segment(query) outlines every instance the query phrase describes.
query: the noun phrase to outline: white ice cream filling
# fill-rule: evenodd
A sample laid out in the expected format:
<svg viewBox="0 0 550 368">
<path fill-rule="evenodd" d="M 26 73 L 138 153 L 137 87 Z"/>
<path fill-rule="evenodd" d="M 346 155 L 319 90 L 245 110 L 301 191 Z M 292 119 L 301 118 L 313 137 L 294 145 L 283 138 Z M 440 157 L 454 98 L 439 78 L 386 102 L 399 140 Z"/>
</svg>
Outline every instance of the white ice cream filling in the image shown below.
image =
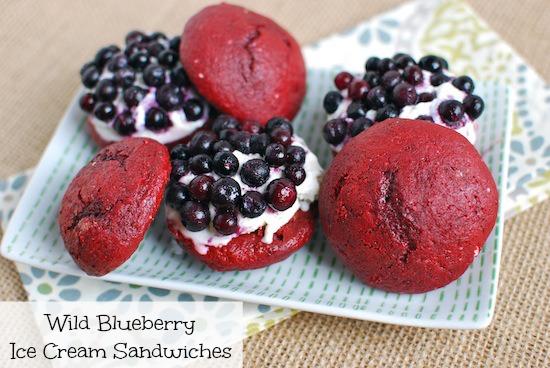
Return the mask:
<svg viewBox="0 0 550 368">
<path fill-rule="evenodd" d="M 259 216 L 255 218 L 247 218 L 238 212 L 238 232 L 228 235 L 222 235 L 217 232 L 211 222 L 206 229 L 196 232 L 190 231 L 182 224 L 179 212 L 169 206 L 166 206 L 167 220 L 176 226 L 176 230 L 185 237 L 192 240 L 195 248 L 198 253 L 203 255 L 207 253 L 209 247 L 221 247 L 227 245 L 231 240 L 240 235 L 254 232 L 261 228 L 264 228 L 263 242 L 268 244 L 272 243 L 274 234 L 292 219 L 298 210 L 308 211 L 312 203 L 317 199 L 323 171 L 315 154 L 308 149 L 302 138 L 294 135 L 292 145 L 302 147 L 306 152 L 305 161 L 303 167 L 306 173 L 305 181 L 296 187 L 297 198 L 294 204 L 288 209 L 284 211 L 279 211 L 269 207 Z M 263 157 L 258 154 L 245 154 L 239 151 L 233 151 L 239 162 L 239 171 L 231 177 L 240 185 L 242 194 L 252 190 L 263 193 L 271 181 L 283 177 L 283 167 L 270 167 L 270 176 L 267 182 L 259 187 L 251 187 L 241 181 L 240 172 L 243 164 L 249 160 Z M 190 172 L 179 179 L 179 183 L 189 184 L 197 175 Z M 214 218 L 217 209 L 209 203 L 210 217 Z M 216 180 L 221 177 L 215 173 L 203 174 L 210 176 Z"/>
<path fill-rule="evenodd" d="M 204 113 L 202 117 L 195 121 L 188 121 L 184 112 L 182 109 L 166 112 L 172 124 L 172 125 L 162 130 L 150 130 L 145 125 L 145 113 L 152 107 L 158 106 L 155 99 L 156 88 L 152 87 L 146 87 L 149 91 L 143 100 L 136 107 L 129 109 L 135 121 L 135 132 L 126 136 L 120 135 L 113 127 L 114 119 L 109 122 L 105 122 L 98 119 L 92 114 L 90 119 L 91 123 L 101 138 L 106 141 L 118 141 L 128 137 L 143 137 L 155 139 L 161 143 L 166 144 L 177 141 L 189 136 L 204 125 L 208 118 L 208 106 L 203 104 Z M 128 109 L 122 97 L 122 90 L 121 90 L 113 103 L 117 111 L 117 115 Z M 198 97 L 191 89 L 185 90 L 185 100 Z"/>
</svg>

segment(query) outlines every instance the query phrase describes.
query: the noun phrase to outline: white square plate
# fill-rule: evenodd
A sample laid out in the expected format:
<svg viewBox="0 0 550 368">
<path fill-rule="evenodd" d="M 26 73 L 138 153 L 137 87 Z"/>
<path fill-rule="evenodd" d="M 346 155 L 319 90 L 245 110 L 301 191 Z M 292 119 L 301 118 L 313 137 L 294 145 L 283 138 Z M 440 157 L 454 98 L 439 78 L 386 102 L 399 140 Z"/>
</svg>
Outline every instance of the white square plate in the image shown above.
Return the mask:
<svg viewBox="0 0 550 368">
<path fill-rule="evenodd" d="M 202 294 L 346 317 L 407 325 L 447 328 L 481 328 L 489 324 L 494 310 L 502 239 L 503 216 L 500 210 L 497 224 L 482 251 L 462 277 L 444 288 L 424 294 L 412 295 L 388 293 L 370 288 L 356 280 L 342 265 L 332 252 L 319 229 L 310 243 L 284 261 L 262 269 L 251 271 L 219 273 L 211 270 L 185 253 L 173 242 L 165 226 L 163 215 L 159 216 L 138 249 L 128 262 L 101 279 Z M 74 98 L 47 148 L 13 216 L 2 242 L 2 254 L 10 259 L 52 271 L 85 276 L 65 250 L 58 230 L 57 217 L 60 201 L 68 183 L 96 152 L 96 148 L 84 130 L 85 118 Z M 501 209 L 507 173 L 511 119 L 507 88 L 494 83 L 480 83 L 475 93 L 485 97 L 486 110 L 479 121 L 480 129 L 478 147 L 494 176 L 500 192 Z M 331 88 L 333 72 L 329 70 L 309 70 L 308 75 L 308 93 L 301 111 L 294 123 L 297 131 L 318 155 L 325 168 L 331 157 L 327 146 L 322 140 L 320 132 L 325 116 L 321 106 L 323 94 Z"/>
</svg>

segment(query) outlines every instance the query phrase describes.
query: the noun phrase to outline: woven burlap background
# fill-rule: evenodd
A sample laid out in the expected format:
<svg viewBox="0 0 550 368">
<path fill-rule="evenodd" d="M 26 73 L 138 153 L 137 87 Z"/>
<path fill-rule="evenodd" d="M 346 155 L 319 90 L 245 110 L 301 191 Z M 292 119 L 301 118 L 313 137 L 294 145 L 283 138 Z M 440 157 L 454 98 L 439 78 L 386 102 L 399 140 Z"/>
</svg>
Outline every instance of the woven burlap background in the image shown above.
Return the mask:
<svg viewBox="0 0 550 368">
<path fill-rule="evenodd" d="M 546 202 L 507 222 L 505 229 L 505 241 L 496 317 L 488 329 L 481 331 L 448 331 L 399 327 L 304 313 L 245 341 L 245 367 L 296 367 L 431 366 L 435 367 L 458 366 L 549 366 L 550 330 L 550 202 Z M 121 41 L 125 32 L 132 28 L 159 29 L 171 34 L 178 33 L 187 18 L 207 2 L 177 0 L 165 1 L 12 1 L 0 0 L 0 118 L 2 130 L 0 144 L 0 178 L 35 165 L 70 99 L 79 86 L 78 69 L 101 45 Z M 272 17 L 291 31 L 303 45 L 336 31 L 340 31 L 402 2 L 398 0 L 363 0 L 257 1 L 236 1 Z M 550 77 L 550 5 L 547 0 L 469 0 L 471 5 L 549 81 Z M 0 300 L 23 300 L 25 295 L 13 267 L 8 261 L 0 259 Z"/>
</svg>

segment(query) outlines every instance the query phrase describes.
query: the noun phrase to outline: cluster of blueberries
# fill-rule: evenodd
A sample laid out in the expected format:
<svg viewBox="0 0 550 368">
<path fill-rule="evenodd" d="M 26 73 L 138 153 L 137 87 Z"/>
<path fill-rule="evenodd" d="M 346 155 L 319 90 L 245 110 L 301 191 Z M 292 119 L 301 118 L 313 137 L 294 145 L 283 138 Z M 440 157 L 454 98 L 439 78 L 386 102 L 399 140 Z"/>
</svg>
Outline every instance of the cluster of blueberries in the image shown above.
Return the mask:
<svg viewBox="0 0 550 368">
<path fill-rule="evenodd" d="M 136 131 L 134 118 L 131 110 L 141 102 L 149 92 L 156 89 L 155 95 L 156 105 L 149 108 L 145 116 L 145 126 L 149 129 L 155 131 L 166 129 L 172 125 L 167 112 L 182 109 L 188 121 L 196 121 L 202 117 L 204 109 L 203 102 L 194 98 L 186 99 L 183 88 L 191 86 L 186 72 L 179 63 L 178 53 L 180 42 L 180 37 L 167 38 L 165 34 L 158 32 L 147 34 L 140 31 L 131 31 L 126 35 L 124 51 L 115 45 L 106 46 L 98 51 L 93 61 L 85 64 L 80 70 L 81 80 L 84 86 L 94 91 L 83 95 L 80 100 L 80 107 L 100 120 L 106 122 L 114 120 L 113 127 L 119 134 L 125 136 L 130 135 Z M 120 93 L 128 110 L 118 111 L 113 102 Z M 105 68 L 110 72 L 109 77 L 101 77 Z"/>
<path fill-rule="evenodd" d="M 234 234 L 238 229 L 237 211 L 245 217 L 254 218 L 261 215 L 270 207 L 275 210 L 282 211 L 289 209 L 297 199 L 297 187 L 306 179 L 306 173 L 303 167 L 307 153 L 302 147 L 293 145 L 293 127 L 287 119 L 277 117 L 269 120 L 264 128 L 256 122 L 239 123 L 235 118 L 227 115 L 220 115 L 215 119 L 211 130 L 197 132 L 187 144 L 179 144 L 171 150 L 172 173 L 166 196 L 167 205 L 179 211 L 183 225 L 190 231 L 199 231 L 207 228 L 211 220 L 209 203 L 215 207 L 216 213 L 212 221 L 214 228 L 222 235 Z M 257 190 L 249 190 L 243 193 L 243 189 L 233 177 L 239 173 L 241 181 L 249 187 L 258 189 L 268 182 L 264 193 Z M 240 165 L 234 151 L 239 151 L 245 154 L 257 154 L 262 158 L 251 158 Z M 272 168 L 281 168 L 283 177 L 269 181 Z M 178 180 L 190 172 L 196 176 L 186 185 Z M 212 173 L 218 174 L 216 181 Z"/>
<path fill-rule="evenodd" d="M 375 123 L 390 118 L 398 117 L 403 107 L 423 102 L 429 102 L 436 98 L 435 93 L 429 92 L 418 93 L 415 87 L 425 83 L 423 70 L 431 73 L 429 83 L 434 87 L 450 81 L 453 86 L 463 91 L 467 94 L 463 101 L 451 100 L 443 101 L 438 108 L 442 121 L 451 128 L 458 128 L 462 123 L 462 119 L 465 113 L 472 119 L 478 118 L 484 110 L 484 102 L 480 97 L 472 94 L 474 87 L 474 81 L 468 76 L 451 77 L 444 73 L 448 68 L 448 62 L 439 56 L 427 55 L 419 59 L 418 64 L 409 54 L 399 53 L 390 58 L 370 57 L 366 62 L 365 67 L 366 71 L 362 79 L 356 78 L 348 72 L 344 71 L 336 75 L 334 82 L 338 91 L 330 91 L 324 96 L 323 104 L 325 111 L 329 114 L 335 113 L 344 98 L 340 91 L 347 90 L 347 95 L 352 101 L 347 108 L 346 115 L 348 119 L 334 119 L 327 122 L 324 127 L 323 134 L 326 141 L 334 146 L 343 142 L 347 136 L 354 137 Z M 374 121 L 365 116 L 370 109 L 375 111 Z M 431 116 L 421 115 L 417 119 L 434 121 Z"/>
</svg>

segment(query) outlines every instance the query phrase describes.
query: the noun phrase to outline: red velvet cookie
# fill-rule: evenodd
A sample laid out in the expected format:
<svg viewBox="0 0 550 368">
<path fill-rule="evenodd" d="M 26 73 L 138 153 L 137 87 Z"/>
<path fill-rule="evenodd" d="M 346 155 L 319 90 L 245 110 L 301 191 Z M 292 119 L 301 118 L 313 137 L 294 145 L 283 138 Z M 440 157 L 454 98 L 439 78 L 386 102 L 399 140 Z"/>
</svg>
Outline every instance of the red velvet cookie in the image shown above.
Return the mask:
<svg viewBox="0 0 550 368">
<path fill-rule="evenodd" d="M 145 138 L 129 138 L 123 141 L 111 144 L 100 151 L 89 164 L 82 168 L 70 184 L 63 198 L 58 219 L 61 233 L 65 246 L 77 264 L 89 275 L 100 276 L 107 274 L 125 262 L 135 251 L 151 224 L 159 208 L 170 171 L 169 153 L 165 146 L 151 139 Z"/>
<path fill-rule="evenodd" d="M 304 141 L 293 133 L 293 127 L 287 119 L 277 117 L 269 120 L 265 126 L 248 123 L 242 124 L 233 117 L 220 114 L 213 123 L 212 130 L 197 133 L 188 144 L 178 145 L 171 150 L 172 174 L 166 193 L 166 217 L 169 229 L 175 239 L 194 255 L 212 268 L 220 271 L 253 269 L 266 266 L 283 260 L 310 240 L 314 226 L 311 210 L 317 198 L 322 170 L 314 153 L 310 151 Z"/>
<path fill-rule="evenodd" d="M 299 46 L 290 34 L 270 19 L 241 7 L 227 4 L 206 7 L 187 22 L 181 38 L 180 53 L 181 62 L 198 91 L 211 103 L 222 111 L 232 115 L 241 120 L 255 120 L 264 123 L 273 116 L 281 116 L 292 119 L 298 111 L 305 93 L 305 67 Z"/>
<path fill-rule="evenodd" d="M 182 246 L 197 258 L 216 271 L 244 270 L 261 268 L 283 260 L 299 249 L 311 239 L 314 229 L 314 217 L 311 211 L 298 211 L 290 221 L 275 233 L 272 244 L 263 243 L 264 229 L 260 229 L 255 232 L 241 235 L 233 239 L 226 245 L 219 247 L 209 247 L 207 254 L 200 254 L 195 248 L 193 240 L 184 236 L 180 230 L 177 222 L 168 220 L 168 229 Z"/>
<path fill-rule="evenodd" d="M 370 286 L 393 292 L 416 293 L 429 291 L 446 285 L 461 276 L 482 248 L 496 221 L 498 206 L 497 188 L 489 170 L 476 150 L 464 137 L 452 130 L 428 122 L 399 119 L 389 119 L 384 122 L 376 124 L 350 141 L 335 158 L 325 176 L 320 191 L 319 206 L 321 221 L 325 233 L 336 252 L 351 271 L 361 280 Z"/>
</svg>

